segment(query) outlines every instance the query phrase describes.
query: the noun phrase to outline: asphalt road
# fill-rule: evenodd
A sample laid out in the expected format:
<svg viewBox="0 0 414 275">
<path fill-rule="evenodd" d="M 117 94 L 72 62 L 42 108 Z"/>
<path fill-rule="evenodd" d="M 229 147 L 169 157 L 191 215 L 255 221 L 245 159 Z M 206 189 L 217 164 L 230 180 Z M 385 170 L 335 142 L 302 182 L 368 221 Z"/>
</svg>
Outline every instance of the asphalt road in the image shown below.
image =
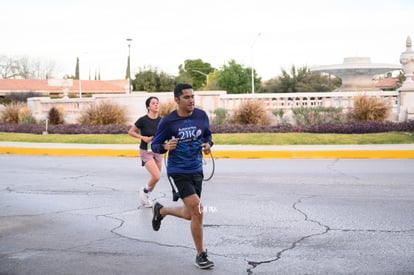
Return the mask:
<svg viewBox="0 0 414 275">
<path fill-rule="evenodd" d="M 0 154 L 0 274 L 240 274 L 414 274 L 414 159 L 216 159 L 216 170 L 213 179 L 205 183 L 202 198 L 205 206 L 204 227 L 205 246 L 211 259 L 217 264 L 214 269 L 207 271 L 198 270 L 193 264 L 195 253 L 188 222 L 170 216 L 163 220 L 160 231 L 154 232 L 151 226 L 151 210 L 138 207 L 138 188 L 143 185 L 148 177 L 144 168 L 140 167 L 138 158 L 118 157 L 19 155 Z M 173 205 L 169 185 L 164 174 L 152 197 L 167 205 Z"/>
</svg>

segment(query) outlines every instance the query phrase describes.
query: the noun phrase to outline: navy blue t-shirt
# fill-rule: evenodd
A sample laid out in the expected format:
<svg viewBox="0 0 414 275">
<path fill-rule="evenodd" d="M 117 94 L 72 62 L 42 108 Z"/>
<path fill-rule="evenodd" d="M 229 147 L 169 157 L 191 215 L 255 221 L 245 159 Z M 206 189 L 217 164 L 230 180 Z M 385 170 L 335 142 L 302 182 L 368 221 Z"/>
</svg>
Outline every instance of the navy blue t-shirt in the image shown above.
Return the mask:
<svg viewBox="0 0 414 275">
<path fill-rule="evenodd" d="M 166 140 L 170 140 L 174 137 L 179 139 L 175 150 L 169 150 L 167 169 L 167 173 L 193 173 L 202 171 L 202 143 L 209 142 L 211 143 L 212 139 L 208 117 L 205 111 L 195 108 L 190 116 L 186 117 L 181 117 L 178 115 L 176 110 L 161 119 L 154 138 L 152 142 L 152 149 L 154 152 L 163 154 L 167 152 L 163 146 Z"/>
</svg>

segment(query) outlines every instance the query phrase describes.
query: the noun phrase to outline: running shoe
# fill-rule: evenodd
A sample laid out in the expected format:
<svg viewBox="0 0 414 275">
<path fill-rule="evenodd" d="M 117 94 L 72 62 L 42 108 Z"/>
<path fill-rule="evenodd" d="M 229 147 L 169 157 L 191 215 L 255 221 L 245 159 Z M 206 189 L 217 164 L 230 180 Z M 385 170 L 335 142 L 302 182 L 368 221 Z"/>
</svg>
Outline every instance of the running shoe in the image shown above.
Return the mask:
<svg viewBox="0 0 414 275">
<path fill-rule="evenodd" d="M 160 214 L 160 209 L 164 206 L 158 202 L 156 202 L 153 206 L 153 213 L 152 226 L 154 231 L 158 231 L 160 229 L 161 221 L 164 217 Z"/>
<path fill-rule="evenodd" d="M 144 188 L 143 188 L 140 190 L 139 197 L 141 205 L 147 208 L 151 208 L 153 205 L 151 201 L 149 199 L 148 193 L 145 192 Z"/>
<path fill-rule="evenodd" d="M 195 260 L 195 264 L 198 268 L 203 269 L 213 268 L 215 263 L 209 260 L 208 261 L 207 249 L 204 253 L 204 251 L 197 255 Z"/>
</svg>

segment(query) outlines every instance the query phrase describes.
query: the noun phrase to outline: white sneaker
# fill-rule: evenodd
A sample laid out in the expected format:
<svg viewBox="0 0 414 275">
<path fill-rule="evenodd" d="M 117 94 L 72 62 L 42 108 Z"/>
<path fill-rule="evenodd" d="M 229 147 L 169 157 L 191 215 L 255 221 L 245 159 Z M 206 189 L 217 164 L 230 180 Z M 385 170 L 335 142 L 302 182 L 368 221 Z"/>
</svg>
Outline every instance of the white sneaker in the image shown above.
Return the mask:
<svg viewBox="0 0 414 275">
<path fill-rule="evenodd" d="M 148 194 L 144 192 L 144 188 L 143 188 L 140 190 L 139 197 L 141 205 L 147 208 L 152 208 L 153 205 L 151 201 L 149 200 L 148 195 Z"/>
</svg>

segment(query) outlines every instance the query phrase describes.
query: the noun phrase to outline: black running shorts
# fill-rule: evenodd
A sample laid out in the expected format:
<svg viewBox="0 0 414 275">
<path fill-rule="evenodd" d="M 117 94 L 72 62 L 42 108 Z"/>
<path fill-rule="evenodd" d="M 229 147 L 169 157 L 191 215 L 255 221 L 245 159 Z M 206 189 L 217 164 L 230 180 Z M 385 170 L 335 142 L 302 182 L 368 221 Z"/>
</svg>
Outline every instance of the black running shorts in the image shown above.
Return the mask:
<svg viewBox="0 0 414 275">
<path fill-rule="evenodd" d="M 201 198 L 202 184 L 203 178 L 203 174 L 204 173 L 201 172 L 193 174 L 174 173 L 167 175 L 170 177 L 171 181 L 172 188 L 177 192 L 178 190 L 179 196 L 182 199 L 188 196 L 193 194 L 197 194 L 199 198 Z"/>
</svg>

